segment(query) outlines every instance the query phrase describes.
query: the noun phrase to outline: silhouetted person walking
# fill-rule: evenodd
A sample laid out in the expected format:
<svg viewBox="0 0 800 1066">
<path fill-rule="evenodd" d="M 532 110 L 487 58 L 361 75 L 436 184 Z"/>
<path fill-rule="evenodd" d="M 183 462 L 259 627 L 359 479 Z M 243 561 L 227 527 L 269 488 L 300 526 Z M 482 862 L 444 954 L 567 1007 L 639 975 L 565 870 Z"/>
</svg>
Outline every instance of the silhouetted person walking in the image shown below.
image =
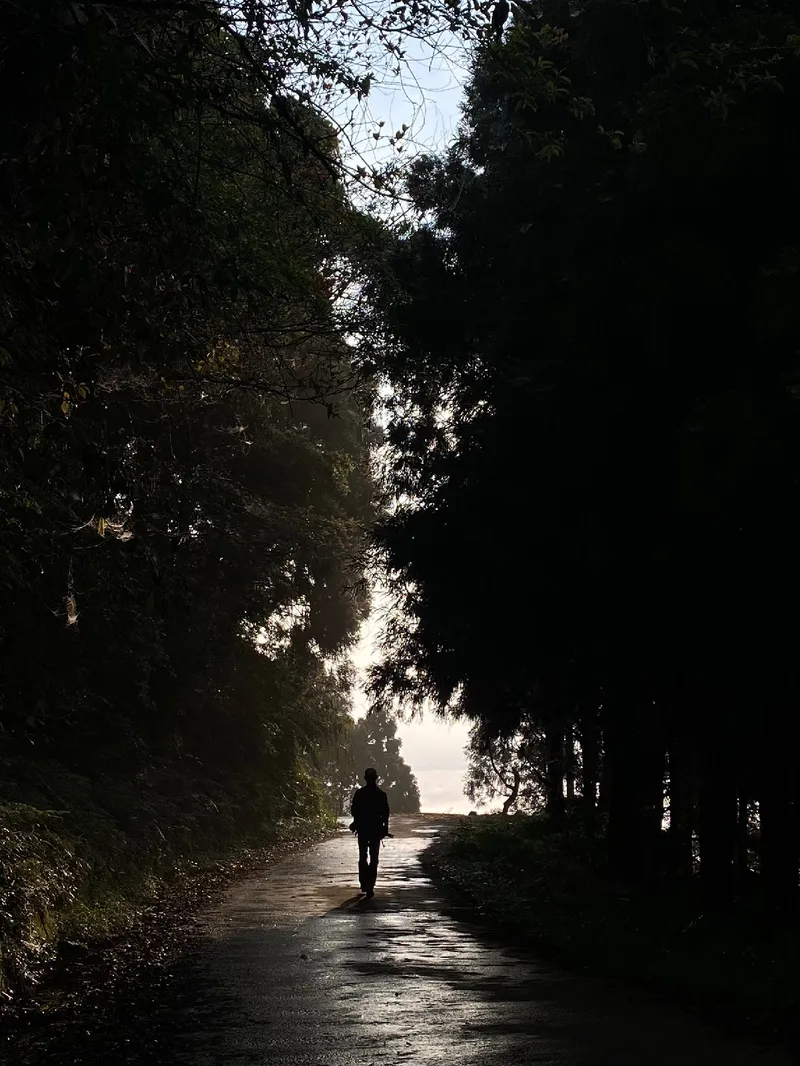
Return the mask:
<svg viewBox="0 0 800 1066">
<path fill-rule="evenodd" d="M 376 880 L 381 840 L 388 835 L 389 816 L 390 812 L 387 795 L 377 785 L 378 776 L 376 769 L 368 768 L 364 775 L 366 784 L 355 792 L 351 806 L 351 812 L 353 819 L 351 830 L 357 835 L 359 851 L 359 877 L 361 889 L 369 899 L 373 897 Z"/>
</svg>

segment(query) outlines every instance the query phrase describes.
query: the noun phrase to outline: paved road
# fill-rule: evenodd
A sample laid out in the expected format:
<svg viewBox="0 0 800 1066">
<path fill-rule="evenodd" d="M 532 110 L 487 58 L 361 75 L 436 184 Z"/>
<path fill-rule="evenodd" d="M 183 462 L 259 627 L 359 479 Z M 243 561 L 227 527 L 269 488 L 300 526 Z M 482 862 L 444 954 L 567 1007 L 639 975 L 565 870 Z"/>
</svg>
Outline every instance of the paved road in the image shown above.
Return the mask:
<svg viewBox="0 0 800 1066">
<path fill-rule="evenodd" d="M 565 974 L 493 942 L 486 932 L 445 913 L 441 897 L 421 871 L 417 857 L 436 827 L 430 819 L 392 819 L 396 837 L 384 849 L 377 895 L 371 902 L 355 898 L 356 846 L 348 833 L 285 860 L 233 886 L 222 901 L 203 916 L 193 952 L 182 958 L 175 958 L 111 995 L 101 988 L 81 997 L 78 1011 L 36 1017 L 32 1028 L 8 1033 L 0 1043 L 0 1062 L 21 1066 L 402 1066 L 741 1066 L 787 1066 L 787 1060 L 728 1043 L 670 1009 L 592 981 Z"/>
<path fill-rule="evenodd" d="M 725 1042 L 673 1010 L 639 1002 L 598 983 L 570 976 L 498 946 L 482 931 L 445 914 L 440 896 L 422 872 L 417 857 L 435 826 L 429 821 L 394 819 L 395 839 L 385 846 L 376 899 L 358 902 L 354 895 L 355 842 L 346 832 L 237 885 L 205 919 L 205 935 L 183 978 L 184 1001 L 169 1008 L 169 1062 L 189 1066 L 426 1066 L 673 1066 L 786 1066 L 784 1059 Z"/>
</svg>

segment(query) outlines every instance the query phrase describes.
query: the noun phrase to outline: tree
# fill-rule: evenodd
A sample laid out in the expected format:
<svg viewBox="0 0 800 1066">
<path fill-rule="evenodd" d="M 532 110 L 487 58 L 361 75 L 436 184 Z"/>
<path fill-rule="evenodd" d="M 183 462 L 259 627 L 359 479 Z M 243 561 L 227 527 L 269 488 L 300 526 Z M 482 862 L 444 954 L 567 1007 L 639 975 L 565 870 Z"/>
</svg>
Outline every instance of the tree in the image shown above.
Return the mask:
<svg viewBox="0 0 800 1066">
<path fill-rule="evenodd" d="M 318 782 L 308 767 L 315 749 L 335 736 L 346 712 L 347 656 L 366 610 L 363 534 L 375 511 L 370 458 L 375 359 L 360 289 L 366 262 L 381 252 L 381 224 L 353 206 L 389 189 L 407 130 L 376 137 L 397 151 L 390 166 L 365 165 L 346 143 L 353 123 L 336 123 L 345 100 L 356 110 L 381 72 L 399 70 L 405 37 L 434 40 L 443 28 L 475 32 L 484 21 L 439 0 L 407 5 L 188 0 L 165 4 L 54 3 L 0 3 L 0 414 L 0 646 L 0 814 L 16 827 L 43 810 L 63 812 L 64 854 L 80 841 L 71 881 L 52 890 L 65 905 L 105 870 L 157 871 L 197 848 L 229 847 L 234 839 L 295 818 L 315 824 L 327 816 Z M 3 961 L 31 949 L 17 915 L 0 932 Z"/>
<path fill-rule="evenodd" d="M 364 615 L 363 532 L 373 509 L 369 466 L 371 381 L 356 370 L 348 333 L 359 321 L 343 307 L 338 289 L 358 276 L 357 250 L 372 241 L 376 229 L 347 200 L 333 131 L 308 104 L 280 107 L 267 97 L 241 40 L 221 27 L 218 8 L 109 10 L 91 3 L 48 20 L 34 8 L 3 8 L 2 84 L 7 97 L 0 182 L 0 605 L 13 624 L 0 629 L 4 662 L 1 708 L 4 793 L 42 807 L 71 810 L 63 795 L 76 781 L 146 849 L 180 848 L 192 840 L 252 831 L 273 820 L 323 810 L 305 769 L 308 753 L 338 725 L 346 656 Z M 132 818 L 131 808 L 150 804 L 151 815 Z"/>
<path fill-rule="evenodd" d="M 363 773 L 366 768 L 373 767 L 378 773 L 380 787 L 386 791 L 392 814 L 414 814 L 420 811 L 420 795 L 417 780 L 401 755 L 401 742 L 397 736 L 397 723 L 383 712 L 369 715 L 355 722 L 347 720 L 340 734 L 326 752 L 320 768 L 329 804 L 337 814 L 348 813 L 353 792 L 363 784 Z"/>
<path fill-rule="evenodd" d="M 387 321 L 386 372 L 392 388 L 386 494 L 393 505 L 374 541 L 397 601 L 372 689 L 379 700 L 434 705 L 477 722 L 490 742 L 506 742 L 529 714 L 545 736 L 553 813 L 561 816 L 574 736 L 578 738 L 586 825 L 604 819 L 610 872 L 630 885 L 645 882 L 661 867 L 665 784 L 675 803 L 674 839 L 679 866 L 687 862 L 687 825 L 699 833 L 701 873 L 707 906 L 724 906 L 732 896 L 739 789 L 761 796 L 764 885 L 775 911 L 790 910 L 797 892 L 797 809 L 788 772 L 775 773 L 769 738 L 779 728 L 789 763 L 797 758 L 799 736 L 786 711 L 796 696 L 795 627 L 780 607 L 799 515 L 792 471 L 797 450 L 795 276 L 791 271 L 792 153 L 783 141 L 799 86 L 794 16 L 756 3 L 733 6 L 586 3 L 517 22 L 501 46 L 486 45 L 477 55 L 460 139 L 443 157 L 420 160 L 408 180 L 420 222 L 397 236 L 387 269 L 373 284 Z"/>
<path fill-rule="evenodd" d="M 471 730 L 469 743 L 466 750 L 468 758 L 465 794 L 473 805 L 484 808 L 499 798 L 502 802 L 502 814 L 509 814 L 515 809 L 530 812 L 544 809 L 547 790 L 543 737 L 536 735 L 531 736 L 520 732 L 509 738 L 500 738 L 488 735 L 479 722 Z"/>
</svg>

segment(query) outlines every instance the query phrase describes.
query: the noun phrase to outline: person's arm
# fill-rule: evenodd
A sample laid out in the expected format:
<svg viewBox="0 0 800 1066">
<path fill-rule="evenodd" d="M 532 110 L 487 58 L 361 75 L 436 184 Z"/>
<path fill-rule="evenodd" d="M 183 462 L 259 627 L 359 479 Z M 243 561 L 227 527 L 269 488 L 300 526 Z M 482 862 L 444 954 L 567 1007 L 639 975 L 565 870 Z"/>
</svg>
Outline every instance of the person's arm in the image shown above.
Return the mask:
<svg viewBox="0 0 800 1066">
<path fill-rule="evenodd" d="M 353 819 L 353 822 L 350 827 L 351 831 L 356 831 L 358 822 L 359 796 L 359 789 L 354 794 L 351 804 L 351 815 Z"/>
<path fill-rule="evenodd" d="M 389 835 L 389 824 L 390 810 L 388 800 L 388 798 L 384 792 L 383 797 L 383 831 L 384 835 Z"/>
</svg>

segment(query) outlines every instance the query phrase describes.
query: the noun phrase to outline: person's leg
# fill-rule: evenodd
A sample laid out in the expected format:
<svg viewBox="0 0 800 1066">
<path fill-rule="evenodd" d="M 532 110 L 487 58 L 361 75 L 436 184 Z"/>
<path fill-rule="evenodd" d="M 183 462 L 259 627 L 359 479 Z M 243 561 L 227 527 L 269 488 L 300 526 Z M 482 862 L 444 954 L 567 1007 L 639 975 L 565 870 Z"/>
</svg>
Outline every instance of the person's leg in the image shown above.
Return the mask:
<svg viewBox="0 0 800 1066">
<path fill-rule="evenodd" d="M 358 835 L 359 861 L 358 868 L 361 891 L 365 892 L 370 889 L 370 867 L 368 861 L 368 851 L 370 843 L 369 839 L 362 835 Z"/>
<path fill-rule="evenodd" d="M 380 838 L 374 838 L 369 841 L 369 852 L 370 856 L 369 875 L 369 883 L 366 887 L 368 892 L 373 892 L 376 884 L 380 847 L 381 843 Z"/>
</svg>

